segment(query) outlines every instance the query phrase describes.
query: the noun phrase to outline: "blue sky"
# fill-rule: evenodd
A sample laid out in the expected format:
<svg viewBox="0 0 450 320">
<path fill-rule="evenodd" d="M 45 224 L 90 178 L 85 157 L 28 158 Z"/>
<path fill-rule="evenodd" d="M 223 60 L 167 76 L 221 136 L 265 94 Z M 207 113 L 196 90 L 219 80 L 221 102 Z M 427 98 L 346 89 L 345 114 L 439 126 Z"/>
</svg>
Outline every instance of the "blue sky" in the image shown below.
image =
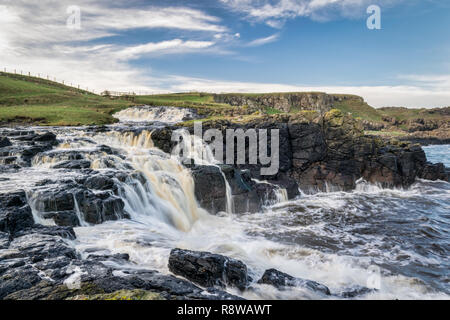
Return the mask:
<svg viewBox="0 0 450 320">
<path fill-rule="evenodd" d="M 175 92 L 192 90 L 214 92 L 226 92 L 323 91 L 333 93 L 352 93 L 361 95 L 371 104 L 377 107 L 386 106 L 429 107 L 450 105 L 450 1 L 423 0 L 280 0 L 116 1 L 114 5 L 105 0 L 59 1 L 42 0 L 36 3 L 20 0 L 0 0 L 0 19 L 3 23 L 0 32 L 0 60 L 5 67 L 49 75 L 90 88 L 142 92 Z M 381 30 L 369 30 L 366 25 L 367 9 L 371 4 L 381 7 Z M 80 10 L 80 28 L 73 28 L 74 20 L 67 21 L 76 11 L 67 8 L 74 5 Z"/>
</svg>

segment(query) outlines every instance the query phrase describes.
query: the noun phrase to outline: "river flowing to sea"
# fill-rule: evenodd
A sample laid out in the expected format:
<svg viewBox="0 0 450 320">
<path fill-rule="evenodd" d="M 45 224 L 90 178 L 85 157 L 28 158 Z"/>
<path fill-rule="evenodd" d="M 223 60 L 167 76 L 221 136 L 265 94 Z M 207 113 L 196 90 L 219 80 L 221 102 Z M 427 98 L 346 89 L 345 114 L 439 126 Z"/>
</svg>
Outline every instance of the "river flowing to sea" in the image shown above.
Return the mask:
<svg viewBox="0 0 450 320">
<path fill-rule="evenodd" d="M 266 269 L 274 268 L 300 278 L 314 280 L 329 287 L 335 298 L 352 288 L 377 286 L 375 291 L 358 298 L 367 299 L 450 299 L 450 183 L 419 180 L 407 189 L 385 189 L 359 180 L 355 191 L 349 192 L 338 191 L 303 194 L 293 201 L 282 201 L 268 206 L 261 212 L 253 214 L 235 214 L 227 211 L 215 216 L 198 207 L 195 199 L 193 181 L 188 170 L 182 167 L 178 160 L 153 147 L 150 130 L 136 136 L 116 130 L 128 124 L 111 125 L 110 131 L 103 133 L 90 133 L 82 128 L 51 128 L 62 142 L 57 150 L 88 150 L 99 145 L 107 145 L 120 150 L 120 157 L 103 156 L 91 159 L 95 170 L 132 169 L 143 174 L 146 179 L 128 179 L 123 186 L 122 198 L 131 218 L 94 225 L 84 225 L 75 229 L 78 238 L 72 243 L 80 253 L 87 255 L 95 252 L 126 253 L 130 254 L 130 263 L 120 266 L 125 269 L 152 269 L 169 274 L 167 264 L 170 250 L 177 247 L 187 249 L 213 252 L 242 260 L 248 266 L 253 279 L 258 280 Z M 29 188 L 38 181 L 47 178 L 77 176 L 75 171 L 48 169 L 55 159 L 41 158 L 33 160 L 33 167 L 8 175 L 8 180 L 0 179 L 0 189 Z M 252 290 L 242 293 L 229 289 L 232 293 L 251 299 L 306 299 L 325 298 L 302 287 L 280 291 L 272 287 L 255 283 Z M 446 162 L 449 167 L 450 145 L 424 147 L 430 161 Z M 34 216 L 42 223 L 52 223 L 39 218 L 39 212 Z M 132 123 L 133 128 L 144 124 Z M 127 122 L 133 116 L 126 114 Z"/>
</svg>

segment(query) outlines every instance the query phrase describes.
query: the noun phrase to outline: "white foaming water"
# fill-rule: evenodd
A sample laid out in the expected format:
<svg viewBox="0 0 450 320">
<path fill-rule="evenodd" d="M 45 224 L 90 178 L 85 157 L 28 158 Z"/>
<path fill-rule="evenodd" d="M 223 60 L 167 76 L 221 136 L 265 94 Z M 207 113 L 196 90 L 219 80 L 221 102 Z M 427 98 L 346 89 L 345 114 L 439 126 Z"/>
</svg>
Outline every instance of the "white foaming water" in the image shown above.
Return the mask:
<svg viewBox="0 0 450 320">
<path fill-rule="evenodd" d="M 355 191 L 305 194 L 295 201 L 286 201 L 284 192 L 280 191 L 280 197 L 283 201 L 260 213 L 243 215 L 223 214 L 213 217 L 197 206 L 192 178 L 176 157 L 169 156 L 154 148 L 149 130 L 138 134 L 114 132 L 88 136 L 92 141 L 121 149 L 122 157 L 98 154 L 93 155 L 93 167 L 97 170 L 136 170 L 121 184 L 120 193 L 132 220 L 123 220 L 76 228 L 77 239 L 73 244 L 84 255 L 94 252 L 129 253 L 131 262 L 123 268 L 147 268 L 169 273 L 167 266 L 170 250 L 176 247 L 213 252 L 240 259 L 248 265 L 252 277 L 257 281 L 266 268 L 274 268 L 298 277 L 314 280 L 328 286 L 333 293 L 337 294 L 354 285 L 367 286 L 372 274 L 369 266 L 378 265 L 381 269 L 380 290 L 360 298 L 387 299 L 449 299 L 448 276 L 448 233 L 450 204 L 450 185 L 443 182 L 419 181 L 408 190 L 384 189 L 359 181 Z M 254 284 L 255 290 L 238 294 L 250 299 L 296 299 L 327 298 L 301 288 L 279 291 L 269 286 Z M 0 188 L 18 181 L 27 186 L 27 174 L 33 182 L 49 177 L 53 179 L 61 172 L 36 166 L 28 171 L 7 176 L 14 182 L 1 181 Z M 87 145 L 72 142 L 59 146 L 63 149 L 83 148 Z M 60 175 L 66 178 L 71 174 L 62 170 Z M 420 274 L 424 267 L 432 276 Z M 205 159 L 191 154 L 192 158 Z M 40 172 L 39 178 L 33 177 Z"/>
<path fill-rule="evenodd" d="M 176 247 L 217 253 L 243 260 L 248 265 L 254 279 L 258 279 L 267 268 L 275 268 L 301 278 L 315 280 L 328 286 L 334 294 L 338 294 L 355 285 L 366 286 L 373 275 L 370 269 L 370 265 L 384 265 L 392 261 L 395 268 L 406 267 L 409 263 L 435 265 L 440 262 L 439 258 L 423 255 L 414 251 L 412 247 L 402 247 L 386 238 L 377 226 L 373 234 L 353 233 L 359 229 L 369 228 L 372 221 L 365 223 L 366 218 L 376 219 L 377 215 L 385 215 L 386 208 L 398 206 L 399 210 L 407 210 L 408 206 L 401 201 L 409 201 L 428 188 L 420 182 L 408 190 L 383 189 L 360 180 L 354 193 L 334 192 L 305 195 L 297 201 L 279 203 L 267 212 L 256 214 L 211 216 L 206 213 L 193 222 L 188 230 L 184 229 L 153 216 L 144 219 L 139 214 L 133 217 L 133 221 L 112 222 L 87 228 L 77 228 L 79 242 L 77 246 L 80 251 L 96 248 L 103 248 L 115 253 L 128 253 L 136 266 L 154 269 L 168 273 L 167 263 L 170 250 Z M 362 297 L 374 299 L 449 299 L 448 295 L 431 288 L 429 284 L 412 276 L 403 275 L 389 269 L 382 268 L 380 290 Z M 269 286 L 254 284 L 255 290 L 243 293 L 244 298 L 257 299 L 281 299 L 324 298 L 310 291 L 298 288 L 281 292 Z M 201 162 L 206 158 L 189 152 L 188 156 Z M 144 203 L 142 208 L 134 208 L 135 213 L 144 211 L 151 205 Z M 284 192 L 280 192 L 280 200 L 286 200 Z M 140 201 L 131 200 L 129 206 Z M 391 212 L 394 217 L 401 213 Z M 365 211 L 372 206 L 372 212 Z M 150 192 L 143 190 L 142 194 Z"/>
<path fill-rule="evenodd" d="M 139 106 L 126 109 L 116 113 L 112 116 L 118 119 L 122 122 L 152 122 L 175 123 L 180 122 L 188 120 L 194 119 L 198 116 L 191 110 L 186 108 L 170 107 L 159 107 L 143 106 Z"/>
</svg>

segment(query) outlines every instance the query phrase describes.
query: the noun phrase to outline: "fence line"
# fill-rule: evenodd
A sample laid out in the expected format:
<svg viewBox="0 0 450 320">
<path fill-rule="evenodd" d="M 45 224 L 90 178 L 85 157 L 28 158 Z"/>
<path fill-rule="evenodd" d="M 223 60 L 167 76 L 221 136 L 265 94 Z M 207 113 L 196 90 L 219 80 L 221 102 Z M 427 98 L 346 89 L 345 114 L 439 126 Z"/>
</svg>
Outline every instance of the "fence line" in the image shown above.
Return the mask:
<svg viewBox="0 0 450 320">
<path fill-rule="evenodd" d="M 89 87 L 82 87 L 81 85 L 77 84 L 76 85 L 71 82 L 66 82 L 66 80 L 62 80 L 52 76 L 39 73 L 33 74 L 30 72 L 25 71 L 17 69 L 12 69 L 8 70 L 5 66 L 2 72 L 9 73 L 19 75 L 25 75 L 55 82 L 76 89 L 81 90 L 95 94 L 97 92 L 93 89 L 89 89 Z"/>
<path fill-rule="evenodd" d="M 73 82 L 68 82 L 49 75 L 39 73 L 33 74 L 29 72 L 17 69 L 12 69 L 8 70 L 5 66 L 2 72 L 20 75 L 25 75 L 55 82 L 76 89 L 81 90 L 95 94 L 106 95 L 107 93 L 111 96 L 126 96 L 133 95 L 131 96 L 150 95 L 158 95 L 174 93 L 201 93 L 195 90 L 187 90 L 174 92 L 164 91 L 141 91 L 141 90 L 125 92 L 113 91 L 106 90 L 102 92 L 98 91 L 94 89 L 89 89 L 89 87 L 83 87 L 78 84 L 74 84 Z M 214 94 L 214 92 L 205 90 L 200 92 L 205 93 Z"/>
</svg>

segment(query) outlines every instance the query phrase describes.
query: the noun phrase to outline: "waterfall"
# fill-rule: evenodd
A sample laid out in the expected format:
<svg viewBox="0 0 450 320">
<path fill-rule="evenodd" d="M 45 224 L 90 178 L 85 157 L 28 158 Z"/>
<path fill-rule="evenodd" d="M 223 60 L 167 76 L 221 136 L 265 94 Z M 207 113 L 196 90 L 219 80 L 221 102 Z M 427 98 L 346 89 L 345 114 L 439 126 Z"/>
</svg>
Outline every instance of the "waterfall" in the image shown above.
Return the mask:
<svg viewBox="0 0 450 320">
<path fill-rule="evenodd" d="M 122 122 L 154 122 L 175 123 L 184 121 L 194 119 L 198 117 L 194 111 L 190 109 L 178 107 L 159 107 L 141 106 L 126 109 L 116 113 L 113 116 L 118 119 Z"/>
<path fill-rule="evenodd" d="M 84 227 L 89 225 L 85 220 L 81 211 L 79 207 L 78 201 L 77 200 L 75 194 L 73 194 L 74 207 L 75 211 L 76 214 L 80 224 L 80 226 Z"/>
<path fill-rule="evenodd" d="M 127 155 L 125 161 L 119 157 L 113 158 L 116 167 L 121 163 L 126 162 L 135 172 L 123 182 L 115 181 L 120 185 L 119 194 L 125 203 L 125 209 L 136 221 L 155 218 L 171 224 L 180 230 L 188 231 L 194 222 L 207 213 L 198 206 L 195 196 L 194 182 L 188 169 L 182 166 L 177 158 L 166 154 L 155 148 L 149 131 L 143 131 L 138 134 L 131 132 L 110 132 L 93 137 L 100 143 L 105 143 L 123 149 Z M 105 159 L 97 159 L 92 166 L 99 168 Z M 112 159 L 108 156 L 107 161 Z M 122 168 L 127 166 L 123 163 Z"/>
<path fill-rule="evenodd" d="M 179 155 L 183 154 L 183 158 L 190 160 L 193 160 L 196 165 L 207 165 L 214 166 L 218 168 L 224 180 L 225 185 L 226 189 L 226 213 L 234 213 L 234 201 L 231 187 L 225 175 L 221 169 L 220 164 L 215 158 L 213 153 L 210 147 L 200 138 L 194 135 L 190 135 L 187 130 L 180 130 L 179 134 L 181 135 L 182 139 L 174 149 L 173 152 L 174 155 Z"/>
</svg>

